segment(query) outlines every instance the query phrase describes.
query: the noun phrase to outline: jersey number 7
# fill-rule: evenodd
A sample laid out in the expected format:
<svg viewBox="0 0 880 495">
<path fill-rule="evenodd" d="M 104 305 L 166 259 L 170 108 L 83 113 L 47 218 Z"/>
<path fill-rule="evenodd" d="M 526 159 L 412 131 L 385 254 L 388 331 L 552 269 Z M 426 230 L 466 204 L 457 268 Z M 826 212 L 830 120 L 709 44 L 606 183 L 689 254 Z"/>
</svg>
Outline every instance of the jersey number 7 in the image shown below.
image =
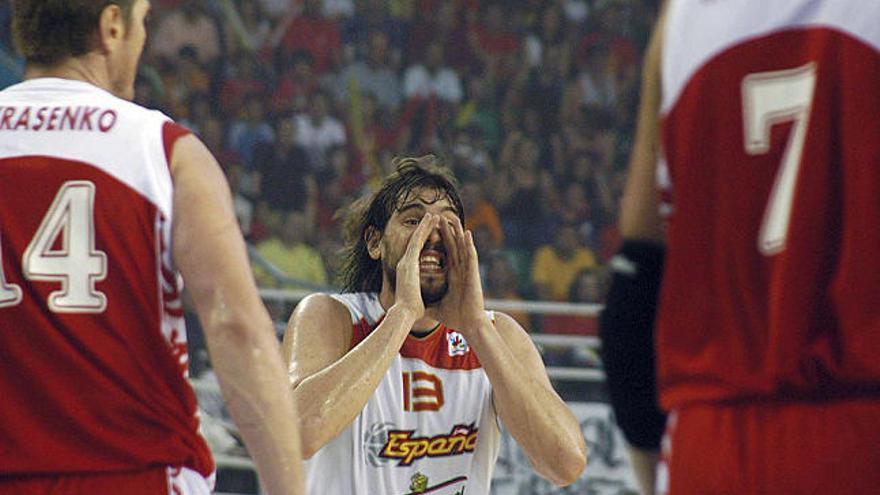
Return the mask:
<svg viewBox="0 0 880 495">
<path fill-rule="evenodd" d="M 798 175 L 800 170 L 817 77 L 815 62 L 794 69 L 750 74 L 742 80 L 742 89 L 745 147 L 748 154 L 757 155 L 770 152 L 770 128 L 776 124 L 793 121 L 793 125 L 769 199 L 758 238 L 758 249 L 766 256 L 772 256 L 784 250 Z"/>
<path fill-rule="evenodd" d="M 61 186 L 22 258 L 22 267 L 25 278 L 32 281 L 61 282 L 61 288 L 48 296 L 48 305 L 50 310 L 57 313 L 99 313 L 104 311 L 107 303 L 106 296 L 95 289 L 95 283 L 106 278 L 107 272 L 106 254 L 95 248 L 94 208 L 95 186 L 91 181 L 67 181 Z M 2 251 L 0 251 L 0 308 L 18 305 L 23 300 L 22 289 L 17 285 L 8 283 L 2 269 Z M 60 241 L 60 249 L 52 249 Z"/>
</svg>

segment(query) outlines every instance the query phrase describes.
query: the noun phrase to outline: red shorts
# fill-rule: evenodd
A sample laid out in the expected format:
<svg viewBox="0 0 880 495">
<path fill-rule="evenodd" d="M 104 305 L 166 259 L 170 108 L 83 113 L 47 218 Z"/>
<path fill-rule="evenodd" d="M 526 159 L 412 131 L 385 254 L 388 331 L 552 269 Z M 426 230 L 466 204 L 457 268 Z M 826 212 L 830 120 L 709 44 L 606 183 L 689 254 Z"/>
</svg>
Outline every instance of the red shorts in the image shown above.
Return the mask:
<svg viewBox="0 0 880 495">
<path fill-rule="evenodd" d="M 196 472 L 188 469 L 158 467 L 144 471 L 72 474 L 45 476 L 0 477 L 0 495 L 174 495 L 209 495 L 213 479 L 207 480 Z"/>
<path fill-rule="evenodd" d="M 695 405 L 687 406 L 671 414 L 663 444 L 663 458 L 658 474 L 658 493 L 671 495 L 776 494 L 808 494 L 861 495 L 880 492 L 880 399 L 815 403 L 758 403 L 734 405 Z"/>
</svg>

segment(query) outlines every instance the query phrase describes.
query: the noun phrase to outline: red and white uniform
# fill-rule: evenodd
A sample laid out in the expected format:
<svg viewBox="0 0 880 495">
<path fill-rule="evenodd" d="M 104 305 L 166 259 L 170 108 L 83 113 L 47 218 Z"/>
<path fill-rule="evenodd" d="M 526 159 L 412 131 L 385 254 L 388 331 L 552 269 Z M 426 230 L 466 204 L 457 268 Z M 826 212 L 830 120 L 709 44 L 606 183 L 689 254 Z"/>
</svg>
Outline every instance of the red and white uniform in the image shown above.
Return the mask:
<svg viewBox="0 0 880 495">
<path fill-rule="evenodd" d="M 679 412 L 675 429 L 690 428 L 702 419 L 688 416 L 706 404 L 772 404 L 765 409 L 742 411 L 741 425 L 718 418 L 704 423 L 713 432 L 702 434 L 703 445 L 720 445 L 714 439 L 762 436 L 786 458 L 828 473 L 832 466 L 810 461 L 815 446 L 782 442 L 784 428 L 822 443 L 826 438 L 797 428 L 822 425 L 794 420 L 783 411 L 773 418 L 788 417 L 774 430 L 775 420 L 759 417 L 781 402 L 829 407 L 867 401 L 860 414 L 880 414 L 880 199 L 880 3 L 858 0 L 674 0 L 668 5 L 662 60 L 662 142 L 672 184 L 672 208 L 668 236 L 669 247 L 660 306 L 657 342 L 660 396 L 662 407 Z M 879 433 L 857 431 L 860 421 L 843 424 L 846 413 L 822 427 L 833 428 L 852 456 L 880 466 Z M 742 485 L 729 493 L 805 493 L 794 486 Z M 746 439 L 744 451 L 715 456 L 761 463 L 765 460 L 751 455 Z M 769 462 L 748 468 L 776 470 L 768 479 L 783 477 L 786 470 Z M 704 487 L 703 493 L 728 493 L 727 487 Z M 752 479 L 728 465 L 729 475 Z M 825 486 L 818 475 L 812 487 Z"/>
<path fill-rule="evenodd" d="M 491 385 L 474 352 L 459 333 L 441 325 L 422 339 L 409 335 L 374 393 L 353 423 L 305 463 L 310 493 L 324 495 L 403 495 L 411 493 L 488 495 L 492 476 L 500 445 L 500 427 L 493 405 Z M 349 309 L 353 324 L 352 349 L 380 324 L 385 313 L 375 293 L 352 293 L 332 295 Z"/>
<path fill-rule="evenodd" d="M 0 486 L 14 478 L 157 470 L 159 483 L 168 484 L 165 467 L 186 468 L 210 479 L 215 467 L 198 428 L 195 397 L 186 379 L 187 358 L 179 279 L 171 261 L 172 181 L 168 162 L 174 141 L 187 132 L 159 112 L 150 111 L 83 82 L 49 78 L 26 81 L 0 92 L 0 343 Z M 117 486 L 118 493 L 140 493 Z"/>
</svg>

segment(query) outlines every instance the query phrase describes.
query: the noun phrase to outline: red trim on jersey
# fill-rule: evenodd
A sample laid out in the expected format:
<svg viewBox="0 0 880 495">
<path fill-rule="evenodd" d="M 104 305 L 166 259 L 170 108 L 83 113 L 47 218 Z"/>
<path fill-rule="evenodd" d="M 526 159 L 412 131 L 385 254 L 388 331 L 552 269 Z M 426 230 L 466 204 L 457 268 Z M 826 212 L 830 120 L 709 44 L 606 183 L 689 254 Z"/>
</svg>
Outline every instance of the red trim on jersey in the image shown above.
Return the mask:
<svg viewBox="0 0 880 495">
<path fill-rule="evenodd" d="M 168 166 L 170 171 L 173 149 L 174 145 L 178 139 L 192 133 L 189 129 L 172 121 L 168 121 L 164 123 L 162 130 L 162 137 L 166 160 Z"/>
<path fill-rule="evenodd" d="M 435 330 L 425 337 L 420 338 L 408 335 L 400 351 L 401 357 L 418 359 L 435 368 L 449 370 L 472 370 L 481 368 L 481 364 L 475 353 L 464 340 L 460 333 L 441 323 Z M 353 348 L 366 338 L 384 319 L 384 314 L 372 327 L 365 318 L 352 325 L 352 336 L 350 348 Z"/>
</svg>

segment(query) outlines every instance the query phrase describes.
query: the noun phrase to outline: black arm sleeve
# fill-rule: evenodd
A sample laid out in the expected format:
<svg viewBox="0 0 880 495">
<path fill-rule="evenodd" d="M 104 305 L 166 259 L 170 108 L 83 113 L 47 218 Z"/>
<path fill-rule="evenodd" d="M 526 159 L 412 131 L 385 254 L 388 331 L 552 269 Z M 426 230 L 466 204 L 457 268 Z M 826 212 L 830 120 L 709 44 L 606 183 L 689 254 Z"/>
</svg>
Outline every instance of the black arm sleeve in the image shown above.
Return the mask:
<svg viewBox="0 0 880 495">
<path fill-rule="evenodd" d="M 605 308 L 600 316 L 601 353 L 611 402 L 618 424 L 628 442 L 635 447 L 653 450 L 658 449 L 665 426 L 666 416 L 659 408 L 656 389 L 654 343 L 654 326 L 665 253 L 664 248 L 658 244 L 641 241 L 625 241 L 619 252 L 611 261 L 613 276 Z"/>
</svg>

